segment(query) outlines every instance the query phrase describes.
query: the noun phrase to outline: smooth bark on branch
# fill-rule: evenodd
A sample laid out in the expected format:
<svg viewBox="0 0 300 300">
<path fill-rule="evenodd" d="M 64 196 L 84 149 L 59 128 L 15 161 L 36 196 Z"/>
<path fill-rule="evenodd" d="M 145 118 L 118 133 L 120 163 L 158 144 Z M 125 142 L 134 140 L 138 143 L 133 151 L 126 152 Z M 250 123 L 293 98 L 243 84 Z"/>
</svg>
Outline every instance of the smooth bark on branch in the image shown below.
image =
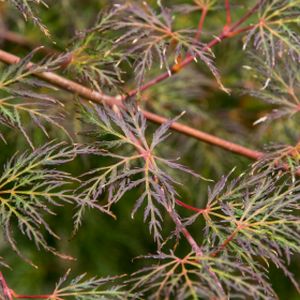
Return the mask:
<svg viewBox="0 0 300 300">
<path fill-rule="evenodd" d="M 116 105 L 120 107 L 124 107 L 122 100 L 93 90 L 71 80 L 65 78 L 52 72 L 43 72 L 35 74 L 35 76 L 48 82 L 64 90 L 68 91 L 93 102 L 98 103 L 104 103 L 111 106 Z M 264 153 L 253 150 L 240 145 L 236 144 L 215 136 L 182 124 L 178 122 L 174 122 L 171 126 L 172 129 L 178 132 L 215 146 L 251 159 L 256 160 L 262 157 Z M 14 55 L 0 49 L 0 61 L 10 64 L 14 64 L 19 62 L 20 58 Z M 151 112 L 142 109 L 142 112 L 149 121 L 159 124 L 165 123 L 168 119 Z M 27 67 L 29 68 L 34 65 L 30 62 Z"/>
</svg>

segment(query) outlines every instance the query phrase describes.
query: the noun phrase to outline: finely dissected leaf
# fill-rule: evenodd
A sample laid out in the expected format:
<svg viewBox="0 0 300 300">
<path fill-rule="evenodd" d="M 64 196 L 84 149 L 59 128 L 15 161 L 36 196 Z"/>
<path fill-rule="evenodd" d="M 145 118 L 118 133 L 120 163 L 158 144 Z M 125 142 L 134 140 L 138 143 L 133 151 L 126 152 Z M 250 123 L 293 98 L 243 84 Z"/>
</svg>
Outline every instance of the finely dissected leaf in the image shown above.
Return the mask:
<svg viewBox="0 0 300 300">
<path fill-rule="evenodd" d="M 53 70 L 59 66 L 64 59 L 64 55 L 47 59 L 38 64 L 28 68 L 28 64 L 37 50 L 37 49 L 29 54 L 18 63 L 8 67 L 1 73 L 0 80 L 0 90 L 4 92 L 4 97 L 0 98 L 0 123 L 6 126 L 19 129 L 22 133 L 31 147 L 35 148 L 26 129 L 26 118 L 30 118 L 34 124 L 42 130 L 44 134 L 48 137 L 48 130 L 44 123 L 50 124 L 60 129 L 68 136 L 67 132 L 61 124 L 64 117 L 64 115 L 60 110 L 64 105 L 50 95 L 41 92 L 37 89 L 47 88 L 54 89 L 54 87 L 45 83 L 38 79 L 32 77 L 32 75 L 45 71 Z M 51 110 L 56 110 L 52 115 Z"/>
<path fill-rule="evenodd" d="M 254 47 L 260 50 L 265 57 L 267 62 L 271 67 L 275 66 L 276 62 L 286 55 L 288 55 L 293 58 L 296 63 L 300 61 L 300 41 L 298 31 L 299 33 L 300 16 L 300 0 L 272 0 L 270 1 L 263 1 L 263 5 L 261 5 L 258 18 L 258 22 L 249 33 L 244 48 L 246 48 L 249 41 L 253 40 Z"/>
<path fill-rule="evenodd" d="M 81 118 L 90 131 L 84 133 L 98 142 L 85 146 L 68 146 L 52 142 L 36 150 L 13 157 L 0 177 L 0 217 L 4 235 L 12 247 L 19 255 L 24 255 L 14 238 L 15 225 L 40 248 L 62 256 L 46 242 L 49 237 L 57 237 L 50 227 L 47 217 L 53 215 L 55 207 L 69 203 L 74 204 L 78 209 L 74 217 L 76 231 L 87 208 L 97 209 L 114 217 L 113 208 L 126 194 L 136 196 L 132 204 L 132 217 L 141 209 L 160 250 L 174 246 L 170 254 L 159 253 L 148 257 L 155 262 L 134 273 L 126 283 L 120 283 L 123 278 L 88 278 L 85 274 L 69 280 L 69 271 L 61 278 L 52 294 L 35 296 L 17 295 L 3 283 L 0 271 L 0 293 L 5 298 L 46 298 L 60 300 L 70 297 L 78 299 L 220 299 L 277 299 L 268 279 L 269 264 L 273 264 L 282 270 L 300 290 L 297 281 L 288 269 L 292 255 L 300 251 L 300 222 L 299 215 L 300 185 L 299 178 L 300 147 L 297 119 L 300 110 L 299 91 L 300 86 L 299 73 L 300 48 L 299 31 L 300 0 L 257 0 L 253 7 L 251 1 L 227 1 L 205 0 L 183 1 L 152 1 L 126 0 L 110 9 L 101 11 L 94 25 L 89 26 L 94 14 L 87 8 L 82 15 L 89 14 L 89 21 L 81 20 L 81 15 L 68 23 L 67 31 L 71 32 L 76 28 L 90 28 L 79 32 L 71 42 L 67 53 L 46 59 L 36 65 L 28 65 L 36 50 L 15 65 L 4 70 L 0 76 L 0 124 L 19 129 L 33 148 L 26 124 L 29 119 L 48 136 L 48 122 L 61 129 L 62 115 L 51 110 L 61 103 L 46 91 L 54 88 L 36 77 L 37 73 L 48 71 L 61 71 L 98 92 L 94 93 L 75 83 L 60 78 L 55 83 L 68 82 L 67 90 L 99 102 L 103 91 L 121 92 L 112 101 L 124 101 L 110 108 L 94 105 L 81 106 Z M 295 122 L 291 129 L 295 144 L 272 148 L 264 155 L 214 137 L 204 140 L 249 157 L 262 157 L 250 170 L 233 180 L 228 179 L 233 175 L 224 176 L 208 191 L 206 207 L 199 209 L 175 198 L 184 180 L 174 172 L 181 171 L 194 176 L 198 175 L 168 156 L 158 154 L 169 134 L 170 127 L 185 128 L 180 124 L 172 125 L 177 118 L 168 121 L 152 132 L 139 108 L 131 103 L 129 96 L 151 87 L 150 95 L 138 93 L 150 109 L 171 117 L 184 110 L 191 111 L 190 126 L 212 129 L 223 139 L 231 133 L 246 133 L 247 120 L 240 120 L 240 109 L 233 111 L 229 100 L 212 94 L 204 102 L 200 87 L 204 78 L 197 72 L 182 73 L 164 86 L 156 87 L 168 75 L 164 72 L 141 88 L 149 69 L 156 73 L 159 67 L 174 75 L 194 59 L 205 63 L 223 88 L 211 48 L 245 32 L 249 33 L 244 42 L 245 48 L 253 43 L 259 66 L 253 75 L 263 78 L 261 90 L 251 80 L 244 83 L 253 88 L 249 94 L 276 106 L 276 110 L 258 120 L 255 124 L 298 113 L 293 119 L 279 120 L 284 125 L 291 120 Z M 170 142 L 168 151 L 186 151 L 193 166 L 204 156 L 208 171 L 228 168 L 224 154 L 210 155 L 195 146 L 187 148 L 187 138 L 182 138 L 180 145 Z M 77 180 L 69 174 L 58 170 L 56 166 L 71 161 L 78 153 L 99 156 L 94 165 Z M 11 0 L 27 18 L 31 19 L 48 35 L 47 30 L 36 15 L 34 8 L 39 4 L 46 4 L 41 0 Z M 227 43 L 224 68 L 239 66 L 241 56 L 235 55 L 235 43 Z M 198 17 L 198 30 L 179 27 L 188 19 L 191 24 L 195 17 L 184 15 L 195 11 Z M 204 118 L 199 106 L 200 100 L 204 106 L 213 108 L 213 114 Z M 187 244 L 194 251 L 182 258 L 172 252 L 182 251 Z M 236 73 L 225 79 L 232 85 L 243 82 Z M 199 185 L 195 186 L 188 182 L 187 189 L 191 196 L 203 188 Z M 175 205 L 194 212 L 191 216 L 180 216 Z M 167 228 L 169 218 L 175 223 L 175 231 L 166 234 Z M 72 4 L 81 2 L 65 0 L 63 5 L 70 8 Z M 271 137 L 280 138 L 273 127 Z M 123 91 L 123 78 L 130 82 Z M 30 46 L 32 41 L 21 40 L 25 46 Z M 183 4 L 169 9 L 163 5 Z M 242 145 L 242 135 L 236 135 L 238 142 Z M 197 40 L 205 41 L 208 37 L 212 40 L 207 44 Z M 205 90 L 213 90 L 214 86 L 209 84 Z M 202 216 L 204 223 L 195 223 Z M 196 105 L 186 104 L 191 99 Z M 139 86 L 137 90 L 130 84 Z M 115 3 L 120 1 L 103 1 Z"/>
<path fill-rule="evenodd" d="M 209 236 L 207 240 L 207 244 L 210 248 L 212 257 L 222 256 L 223 254 L 234 255 L 239 259 L 243 261 L 256 271 L 259 269 L 255 264 L 255 258 L 260 257 L 265 262 L 274 263 L 277 267 L 282 269 L 299 290 L 299 287 L 293 276 L 286 267 L 285 258 L 288 262 L 292 253 L 299 253 L 300 248 L 299 237 L 300 222 L 299 215 L 300 183 L 297 179 L 292 185 L 289 176 L 273 176 L 268 172 L 255 173 L 243 176 L 228 184 L 225 177 L 218 183 L 210 194 L 207 206 L 208 211 L 204 216 L 207 223 L 207 232 Z"/>
<path fill-rule="evenodd" d="M 191 253 L 182 258 L 175 256 L 173 253 L 169 254 L 160 253 L 146 258 L 154 260 L 154 263 L 137 272 L 132 275 L 132 279 L 129 280 L 132 292 L 137 291 L 144 293 L 146 299 L 218 299 L 223 299 L 224 295 L 220 291 L 214 277 L 213 278 L 209 270 L 213 270 L 228 295 L 242 299 L 249 297 L 257 299 L 273 299 L 274 293 L 269 284 L 265 282 L 264 276 L 260 273 L 256 273 L 252 270 L 241 263 L 236 261 L 234 257 L 227 257 L 218 258 L 205 255 L 199 257 Z M 264 285 L 260 284 L 264 281 Z"/>
<path fill-rule="evenodd" d="M 163 220 L 161 209 L 162 208 L 174 205 L 174 198 L 176 192 L 173 186 L 177 182 L 161 169 L 161 166 L 178 169 L 196 175 L 186 168 L 175 162 L 156 156 L 155 151 L 156 146 L 168 137 L 167 132 L 173 121 L 167 122 L 158 129 L 154 134 L 150 144 L 145 136 L 146 132 L 146 121 L 141 112 L 134 106 L 128 105 L 126 110 L 119 110 L 115 111 L 107 107 L 101 107 L 97 105 L 93 105 L 93 109 L 83 105 L 81 111 L 83 121 L 88 123 L 93 126 L 94 134 L 100 136 L 102 140 L 97 144 L 106 148 L 108 150 L 99 150 L 95 149 L 95 154 L 110 158 L 113 162 L 111 165 L 95 168 L 83 175 L 84 180 L 80 188 L 83 194 L 82 197 L 88 199 L 94 202 L 106 191 L 108 196 L 107 203 L 103 207 L 104 210 L 110 211 L 112 205 L 116 203 L 122 198 L 124 194 L 133 189 L 140 188 L 141 192 L 141 196 L 137 200 L 132 213 L 132 218 L 135 213 L 143 204 L 145 205 L 144 216 L 144 221 L 149 220 L 149 227 L 156 241 L 160 242 L 162 238 L 160 233 L 162 228 L 161 221 Z M 79 226 L 83 210 L 79 210 L 75 223 L 75 227 Z M 125 153 L 122 156 L 119 152 Z"/>
<path fill-rule="evenodd" d="M 289 173 L 292 184 L 296 182 L 297 172 L 300 172 L 300 142 L 294 146 L 288 145 L 278 145 L 271 147 L 266 148 L 267 153 L 257 162 L 252 166 L 255 171 L 259 171 L 263 170 L 268 173 L 273 175 L 277 173 L 277 176 L 284 176 Z"/>
<path fill-rule="evenodd" d="M 75 45 L 72 51 L 72 58 L 68 67 L 68 72 L 78 77 L 81 82 L 87 83 L 94 89 L 98 91 L 113 89 L 119 90 L 123 82 L 121 78 L 121 71 L 119 67 L 123 54 L 115 52 L 114 53 L 110 53 L 111 46 L 108 41 L 98 41 L 97 46 L 90 45 L 92 37 L 90 35 L 88 38 L 80 39 L 80 42 Z"/>
<path fill-rule="evenodd" d="M 80 202 L 80 198 L 75 195 L 67 187 L 77 181 L 68 173 L 52 168 L 55 166 L 66 163 L 74 159 L 77 153 L 77 147 L 69 146 L 62 143 L 57 143 L 51 142 L 36 150 L 31 153 L 27 152 L 14 156 L 5 166 L 0 178 L 0 209 L 1 223 L 5 237 L 13 249 L 22 257 L 24 256 L 18 247 L 17 241 L 14 240 L 12 223 L 16 221 L 19 229 L 22 233 L 35 243 L 36 246 L 52 252 L 57 255 L 64 257 L 64 255 L 58 253 L 53 247 L 49 246 L 43 234 L 43 230 L 57 239 L 58 237 L 52 230 L 45 219 L 45 215 L 54 215 L 53 207 L 63 205 L 66 203 L 76 203 Z"/>
<path fill-rule="evenodd" d="M 283 59 L 274 67 L 270 67 L 267 63 L 260 59 L 252 57 L 252 61 L 256 62 L 254 69 L 258 70 L 259 78 L 263 85 L 261 89 L 256 89 L 248 90 L 249 94 L 277 107 L 270 113 L 257 120 L 254 124 L 257 124 L 284 117 L 291 117 L 300 112 L 300 98 L 299 96 L 300 80 L 299 66 L 289 58 Z"/>
<path fill-rule="evenodd" d="M 110 23 L 112 18 L 118 13 L 121 7 L 116 6 L 109 10 L 100 12 L 94 26 L 78 34 L 69 52 L 70 58 L 68 65 L 68 70 L 74 77 L 74 73 L 83 82 L 87 82 L 92 88 L 101 92 L 104 89 L 111 89 L 120 90 L 120 87 L 123 82 L 122 77 L 121 79 L 122 72 L 119 65 L 126 55 L 121 52 L 112 50 L 113 46 L 111 39 L 103 34 L 110 29 L 111 25 Z"/>
<path fill-rule="evenodd" d="M 70 270 L 68 270 L 64 276 L 60 279 L 51 295 L 50 299 L 65 299 L 70 297 L 78 299 L 109 299 L 113 300 L 120 299 L 138 299 L 138 296 L 129 293 L 125 290 L 123 286 L 117 283 L 117 279 L 121 277 L 116 277 L 98 278 L 94 277 L 90 278 L 87 278 L 86 274 L 80 275 L 73 279 L 69 279 Z"/>
<path fill-rule="evenodd" d="M 112 26 L 116 30 L 122 33 L 115 41 L 115 48 L 121 48 L 126 47 L 127 53 L 135 58 L 134 63 L 134 68 L 137 85 L 141 87 L 146 72 L 151 69 L 154 62 L 158 60 L 161 68 L 165 68 L 171 74 L 171 70 L 169 67 L 169 57 L 173 57 L 173 61 L 177 64 L 181 58 L 187 55 L 193 56 L 195 60 L 199 59 L 205 63 L 215 77 L 222 89 L 226 90 L 222 85 L 218 71 L 214 64 L 213 60 L 214 56 L 211 50 L 204 44 L 194 39 L 196 31 L 186 29 L 178 30 L 174 30 L 172 24 L 173 23 L 171 10 L 160 5 L 160 12 L 158 15 L 144 0 L 142 4 L 132 3 L 126 3 L 120 12 Z"/>
<path fill-rule="evenodd" d="M 46 7 L 48 7 L 48 6 L 45 1 L 41 0 L 10 0 L 17 9 L 21 12 L 26 21 L 29 19 L 36 25 L 40 28 L 40 29 L 46 36 L 50 37 L 50 33 L 46 26 L 43 24 L 38 16 L 35 11 L 34 5 L 42 5 Z"/>
</svg>

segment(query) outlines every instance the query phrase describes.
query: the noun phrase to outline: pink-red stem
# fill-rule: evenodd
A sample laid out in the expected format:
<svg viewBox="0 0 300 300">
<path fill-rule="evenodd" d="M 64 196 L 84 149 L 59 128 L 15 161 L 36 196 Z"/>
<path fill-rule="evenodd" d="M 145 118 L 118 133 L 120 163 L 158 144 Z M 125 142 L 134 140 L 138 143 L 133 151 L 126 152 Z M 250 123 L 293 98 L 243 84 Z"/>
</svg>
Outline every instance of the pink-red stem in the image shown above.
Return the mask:
<svg viewBox="0 0 300 300">
<path fill-rule="evenodd" d="M 229 0 L 225 0 L 226 16 L 226 25 L 229 26 L 230 26 L 232 22 L 231 17 L 231 13 L 230 2 Z"/>
<path fill-rule="evenodd" d="M 191 211 L 198 212 L 196 213 L 202 214 L 208 211 L 206 210 L 208 209 L 201 209 L 187 204 L 177 199 L 175 201 L 177 205 L 178 205 Z"/>
<path fill-rule="evenodd" d="M 200 40 L 203 29 L 204 22 L 207 14 L 208 10 L 206 6 L 204 6 L 202 10 L 201 16 L 199 21 L 198 28 L 195 38 L 196 41 L 199 41 Z"/>
<path fill-rule="evenodd" d="M 52 294 L 38 295 L 25 295 L 13 293 L 13 298 L 18 299 L 48 299 L 52 297 L 54 296 Z"/>
</svg>

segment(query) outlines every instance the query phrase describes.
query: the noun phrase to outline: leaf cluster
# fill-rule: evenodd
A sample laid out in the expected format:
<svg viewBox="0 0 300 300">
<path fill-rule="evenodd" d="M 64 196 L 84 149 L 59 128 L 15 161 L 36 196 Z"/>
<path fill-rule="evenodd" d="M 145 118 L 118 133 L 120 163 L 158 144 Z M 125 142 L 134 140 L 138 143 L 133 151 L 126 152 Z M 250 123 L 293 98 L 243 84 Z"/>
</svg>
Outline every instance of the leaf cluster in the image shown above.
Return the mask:
<svg viewBox="0 0 300 300">
<path fill-rule="evenodd" d="M 84 213 L 91 208 L 115 218 L 114 207 L 127 196 L 132 201 L 131 218 L 143 210 L 143 222 L 147 223 L 155 244 L 156 254 L 146 256 L 146 265 L 127 277 L 88 278 L 84 274 L 69 280 L 69 271 L 61 278 L 52 294 L 41 297 L 60 300 L 65 298 L 92 299 L 277 299 L 267 272 L 273 264 L 287 276 L 300 293 L 299 284 L 289 268 L 292 257 L 300 252 L 300 222 L 299 217 L 300 183 L 299 178 L 300 144 L 271 147 L 264 155 L 245 172 L 231 179 L 233 171 L 227 176 L 223 176 L 205 195 L 203 209 L 180 201 L 183 182 L 188 182 L 187 189 L 196 189 L 189 180 L 191 174 L 198 180 L 203 178 L 178 162 L 178 158 L 166 158 L 174 146 L 165 147 L 170 129 L 183 113 L 155 128 L 148 125 L 141 105 L 171 117 L 187 108 L 191 117 L 186 123 L 215 130 L 221 123 L 224 127 L 218 134 L 229 135 L 224 119 L 210 121 L 198 101 L 214 85 L 197 71 L 181 74 L 172 81 L 158 87 L 147 94 L 140 94 L 143 90 L 180 71 L 188 61 L 201 61 L 208 67 L 220 87 L 224 90 L 211 45 L 220 43 L 223 39 L 247 32 L 244 42 L 244 50 L 253 44 L 252 51 L 262 57 L 255 60 L 251 55 L 247 68 L 253 70 L 260 83 L 259 87 L 251 81 L 247 92 L 255 99 L 260 99 L 276 109 L 258 119 L 255 124 L 289 120 L 300 111 L 299 91 L 300 87 L 299 61 L 300 57 L 299 26 L 300 0 L 280 0 L 258 1 L 257 8 L 247 12 L 257 15 L 244 27 L 227 24 L 211 44 L 202 37 L 202 24 L 208 11 L 219 16 L 221 4 L 213 0 L 195 0 L 193 5 L 187 4 L 167 7 L 159 0 L 155 8 L 145 1 L 124 1 L 100 12 L 93 26 L 76 34 L 65 54 L 48 57 L 36 64 L 30 63 L 38 49 L 34 50 L 16 64 L 4 69 L 0 76 L 0 124 L 12 129 L 17 129 L 22 133 L 31 149 L 14 155 L 5 165 L 0 176 L 0 222 L 5 239 L 14 251 L 26 261 L 33 265 L 18 246 L 14 233 L 16 229 L 38 247 L 65 259 L 73 259 L 61 253 L 48 243 L 49 238 L 60 239 L 51 226 L 50 217 L 55 216 L 57 207 L 71 204 L 76 210 L 73 216 L 75 233 L 82 223 Z M 69 135 L 62 125 L 65 115 L 60 113 L 65 105 L 53 96 L 54 91 L 60 96 L 58 89 L 43 81 L 41 74 L 49 71 L 58 71 L 87 85 L 101 95 L 105 91 L 121 93 L 110 104 L 79 103 L 77 112 L 83 128 L 80 134 L 86 144 L 69 144 L 51 141 L 35 149 L 29 128 L 37 127 L 49 138 L 49 128 L 54 127 Z M 49 32 L 36 15 L 33 6 L 46 5 L 43 1 L 11 0 L 26 19 L 30 19 L 49 37 Z M 60 170 L 61 166 L 72 161 L 79 155 L 97 158 L 97 164 L 79 176 Z M 176 22 L 176 15 L 202 12 L 198 29 L 181 28 Z M 198 147 L 189 148 L 184 137 L 176 150 L 187 149 L 192 158 L 190 164 L 199 166 Z M 212 152 L 205 156 L 211 169 L 228 159 Z M 144 86 L 147 74 L 164 68 L 165 72 Z M 213 143 L 230 150 L 232 144 L 213 136 Z M 126 94 L 124 90 L 125 79 L 139 88 Z M 165 233 L 164 224 L 172 221 L 174 231 Z M 189 246 L 187 252 L 181 239 L 185 238 Z M 226 0 L 228 20 L 231 5 Z M 178 205 L 189 211 L 182 215 Z M 190 226 L 196 234 L 195 239 L 190 232 Z M 138 94 L 138 100 L 130 96 Z M 220 111 L 226 106 L 218 105 Z M 0 286 L 4 285 L 0 275 Z M 196 185 L 203 186 L 195 179 Z"/>
<path fill-rule="evenodd" d="M 17 252 L 20 256 L 27 260 L 19 249 L 13 236 L 13 230 L 12 225 L 17 222 L 19 230 L 39 248 L 42 248 L 55 254 L 62 257 L 67 258 L 67 256 L 58 253 L 53 247 L 49 246 L 45 236 L 44 231 L 55 238 L 59 238 L 51 228 L 46 220 L 46 215 L 55 215 L 54 208 L 69 203 L 75 204 L 80 202 L 80 198 L 74 194 L 70 188 L 76 179 L 68 173 L 52 168 L 56 166 L 67 163 L 75 158 L 77 153 L 76 147 L 65 145 L 62 143 L 51 142 L 30 153 L 25 151 L 22 155 L 17 155 L 7 162 L 1 175 L 0 180 L 0 202 L 1 224 L 5 238 L 9 243 L 13 250 Z"/>
<path fill-rule="evenodd" d="M 244 47 L 246 49 L 248 41 L 253 40 L 254 47 L 259 50 L 264 56 L 268 65 L 273 68 L 279 60 L 280 61 L 283 57 L 290 56 L 295 62 L 299 62 L 300 56 L 300 42 L 298 33 L 300 21 L 299 17 L 300 11 L 300 2 L 297 0 L 275 0 L 271 1 L 263 1 L 258 15 L 258 21 L 248 35 Z"/>
<path fill-rule="evenodd" d="M 41 5 L 47 7 L 48 9 L 48 6 L 45 1 L 41 0 L 9 0 L 19 11 L 23 16 L 26 21 L 31 20 L 34 24 L 38 26 L 41 31 L 47 36 L 50 37 L 50 33 L 46 26 L 44 25 L 39 17 L 36 12 L 35 6 Z"/>
<path fill-rule="evenodd" d="M 159 7 L 161 11 L 155 12 L 145 1 L 140 4 L 133 2 L 126 2 L 122 7 L 115 21 L 111 23 L 112 28 L 119 33 L 119 37 L 114 40 L 114 48 L 118 49 L 126 48 L 126 54 L 133 58 L 133 68 L 138 87 L 142 85 L 146 72 L 152 68 L 154 62 L 158 61 L 161 69 L 165 68 L 171 77 L 171 72 L 177 72 L 176 67 L 186 55 L 194 57 L 195 60 L 200 59 L 207 66 L 218 82 L 221 87 L 225 90 L 221 82 L 219 73 L 213 62 L 214 55 L 212 51 L 203 43 L 195 39 L 196 30 L 190 29 L 175 29 L 173 23 L 172 10 L 161 5 Z M 172 68 L 169 66 L 171 57 L 175 64 Z"/>
<path fill-rule="evenodd" d="M 56 89 L 53 86 L 33 77 L 33 75 L 38 73 L 56 69 L 64 59 L 64 56 L 52 57 L 45 59 L 38 64 L 30 65 L 29 63 L 38 50 L 37 48 L 17 63 L 4 69 L 0 76 L 0 89 L 1 93 L 0 100 L 0 123 L 10 128 L 19 129 L 33 150 L 34 146 L 28 133 L 24 125 L 28 118 L 48 137 L 48 130 L 45 126 L 47 123 L 61 130 L 67 135 L 68 134 L 61 124 L 64 115 L 61 109 L 59 111 L 58 107 L 62 108 L 63 104 L 58 100 L 53 97 L 50 93 L 40 92 L 44 90 L 52 91 Z M 51 114 L 51 110 L 55 112 Z"/>
<path fill-rule="evenodd" d="M 126 109 L 120 109 L 115 107 L 115 111 L 107 107 L 102 108 L 97 105 L 93 105 L 89 107 L 85 105 L 81 106 L 81 114 L 85 122 L 92 126 L 92 132 L 88 133 L 101 139 L 95 146 L 105 147 L 99 151 L 95 150 L 94 154 L 109 158 L 113 161 L 111 165 L 96 168 L 82 175 L 84 179 L 79 189 L 82 190 L 82 197 L 90 200 L 95 201 L 106 192 L 107 194 L 107 202 L 102 208 L 110 214 L 111 207 L 118 202 L 125 194 L 133 189 L 140 188 L 141 194 L 137 200 L 132 211 L 132 217 L 141 206 L 145 203 L 144 216 L 144 221 L 149 220 L 149 229 L 153 234 L 156 241 L 160 243 L 162 239 L 161 233 L 163 217 L 161 213 L 161 208 L 173 207 L 175 199 L 176 191 L 173 186 L 179 183 L 165 172 L 165 167 L 176 169 L 195 175 L 193 172 L 173 160 L 165 159 L 156 155 L 155 151 L 157 146 L 169 136 L 168 129 L 174 120 L 169 121 L 156 130 L 150 142 L 146 139 L 146 121 L 138 107 L 128 103 Z M 75 220 L 76 229 L 80 224 L 83 206 L 79 211 Z"/>
</svg>

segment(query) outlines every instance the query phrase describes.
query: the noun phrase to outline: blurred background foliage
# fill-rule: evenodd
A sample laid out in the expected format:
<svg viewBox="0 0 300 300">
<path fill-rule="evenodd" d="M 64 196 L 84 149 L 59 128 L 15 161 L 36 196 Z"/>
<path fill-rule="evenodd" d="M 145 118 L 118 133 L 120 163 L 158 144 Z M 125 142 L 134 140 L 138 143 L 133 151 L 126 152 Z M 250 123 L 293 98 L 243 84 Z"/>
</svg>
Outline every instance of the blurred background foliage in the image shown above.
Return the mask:
<svg viewBox="0 0 300 300">
<path fill-rule="evenodd" d="M 249 95 L 245 90 L 264 85 L 256 79 L 250 68 L 253 58 L 243 49 L 240 37 L 224 41 L 214 48 L 217 66 L 220 71 L 223 84 L 233 92 L 229 96 L 221 91 L 207 68 L 202 64 L 193 64 L 174 77 L 144 92 L 140 100 L 142 106 L 167 117 L 174 117 L 185 110 L 186 114 L 179 120 L 191 126 L 231 141 L 256 149 L 262 150 L 271 143 L 294 145 L 299 139 L 299 113 L 292 118 L 286 117 L 254 126 L 255 121 L 271 111 L 275 107 Z M 4 240 L 0 240 L 0 255 L 11 265 L 11 270 L 1 267 L 10 286 L 19 293 L 45 293 L 51 290 L 58 279 L 70 267 L 74 275 L 86 272 L 90 275 L 111 275 L 129 273 L 137 269 L 142 262 L 138 260 L 132 260 L 137 256 L 153 252 L 156 248 L 140 213 L 132 220 L 130 216 L 133 199 L 133 194 L 127 194 L 114 210 L 118 220 L 91 210 L 84 219 L 83 226 L 76 235 L 72 238 L 72 215 L 74 208 L 68 205 L 57 210 L 57 216 L 50 217 L 49 222 L 61 238 L 60 241 L 49 240 L 62 251 L 76 257 L 76 261 L 65 261 L 42 251 L 35 251 L 30 242 L 16 231 L 16 239 L 24 251 L 40 267 L 36 270 L 24 262 L 9 248 Z M 0 30 L 9 30 L 21 34 L 33 45 L 43 45 L 59 51 L 67 51 L 72 46 L 70 42 L 76 33 L 92 26 L 100 10 L 113 2 L 108 0 L 63 0 L 59 1 L 47 0 L 49 8 L 40 7 L 39 16 L 51 33 L 51 38 L 45 37 L 37 27 L 23 19 L 15 9 L 7 2 L 0 2 Z M 160 151 L 164 157 L 181 158 L 181 162 L 207 178 L 218 180 L 221 175 L 229 173 L 235 166 L 235 175 L 244 171 L 252 162 L 247 159 L 173 132 L 168 141 L 161 146 Z M 206 201 L 208 182 L 203 182 L 181 173 L 174 174 L 182 184 L 179 188 L 182 200 L 197 207 L 203 207 Z M 86 141 L 86 137 L 81 134 L 82 126 L 77 114 L 76 102 L 73 95 L 59 91 L 52 91 L 53 95 L 65 104 L 67 113 L 63 123 L 76 142 Z M 8 143 L 0 142 L 0 162 L 2 166 L 17 151 L 22 151 L 29 147 L 24 138 L 16 130 L 0 127 Z M 206 42 L 223 27 L 225 18 L 223 1 L 216 1 L 217 5 L 209 14 L 205 22 L 203 38 Z M 281 299 L 300 299 L 283 273 L 272 267 L 270 274 L 274 288 L 278 292 Z M 63 167 L 75 176 L 81 174 L 92 166 L 96 167 L 102 164 L 101 157 L 80 157 Z M 199 20 L 199 10 L 191 13 L 177 13 L 175 23 L 177 28 L 196 28 Z M 21 56 L 27 54 L 29 49 L 0 38 L 1 48 Z M 35 145 L 42 145 L 48 139 L 28 120 L 26 126 Z M 233 18 L 237 19 L 253 1 L 232 1 Z M 291 267 L 300 281 L 300 256 L 292 258 Z M 134 86 L 134 76 L 129 70 L 126 75 L 125 91 Z M 50 129 L 51 137 L 59 140 L 67 138 L 55 128 Z M 193 1 L 177 0 L 175 1 L 164 1 L 166 5 L 192 4 Z M 167 219 L 164 230 L 168 232 L 174 229 L 172 223 Z M 146 77 L 151 78 L 162 71 L 154 68 Z M 191 230 L 197 236 L 198 229 L 195 225 Z M 182 241 L 182 252 L 186 251 L 184 241 Z M 157 1 L 147 1 L 155 7 Z M 151 131 L 157 126 L 149 124 Z M 185 215 L 185 211 L 179 208 L 180 212 Z M 2 63 L 0 68 L 6 68 Z"/>
</svg>

